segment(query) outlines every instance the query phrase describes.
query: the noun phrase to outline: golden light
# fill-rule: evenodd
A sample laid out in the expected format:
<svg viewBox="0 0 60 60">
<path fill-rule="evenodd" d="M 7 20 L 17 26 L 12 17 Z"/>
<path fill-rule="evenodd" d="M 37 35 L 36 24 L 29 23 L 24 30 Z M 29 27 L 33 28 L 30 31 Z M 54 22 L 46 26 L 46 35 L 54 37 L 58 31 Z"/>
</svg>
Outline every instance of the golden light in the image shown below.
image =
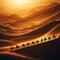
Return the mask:
<svg viewBox="0 0 60 60">
<path fill-rule="evenodd" d="M 16 6 L 23 5 L 23 6 L 27 4 L 31 3 L 31 0 L 10 0 L 11 4 L 12 4 Z"/>
<path fill-rule="evenodd" d="M 30 0 L 14 0 L 14 3 L 17 4 L 23 4 L 30 3 Z"/>
<path fill-rule="evenodd" d="M 48 4 L 49 3 L 45 3 L 49 1 L 47 0 L 1 0 L 2 2 L 1 3 L 3 4 L 0 5 L 1 7 L 0 12 L 1 10 L 1 14 L 12 15 L 10 14 L 15 14 L 19 15 L 23 17 L 26 15 L 28 14 L 26 13 L 28 13 L 33 9 L 36 7 L 41 6 L 43 6 L 44 4 L 44 6 Z"/>
</svg>

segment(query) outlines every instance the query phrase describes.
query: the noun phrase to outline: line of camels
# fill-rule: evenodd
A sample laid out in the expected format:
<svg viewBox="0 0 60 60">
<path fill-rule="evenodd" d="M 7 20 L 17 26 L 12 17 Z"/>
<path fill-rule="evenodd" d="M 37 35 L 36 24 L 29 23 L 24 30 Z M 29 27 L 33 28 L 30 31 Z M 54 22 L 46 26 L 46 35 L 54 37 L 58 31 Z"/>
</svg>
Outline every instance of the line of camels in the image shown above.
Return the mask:
<svg viewBox="0 0 60 60">
<path fill-rule="evenodd" d="M 22 48 L 27 47 L 33 45 L 31 46 L 35 45 L 48 41 L 54 40 L 55 39 L 60 38 L 60 35 L 53 35 L 47 38 L 43 38 L 39 40 L 28 42 L 25 44 L 24 43 L 20 46 L 21 45 L 16 45 L 15 47 L 11 46 L 10 49 L 10 51 L 12 51 L 16 49 L 19 49 L 21 47 Z"/>
</svg>

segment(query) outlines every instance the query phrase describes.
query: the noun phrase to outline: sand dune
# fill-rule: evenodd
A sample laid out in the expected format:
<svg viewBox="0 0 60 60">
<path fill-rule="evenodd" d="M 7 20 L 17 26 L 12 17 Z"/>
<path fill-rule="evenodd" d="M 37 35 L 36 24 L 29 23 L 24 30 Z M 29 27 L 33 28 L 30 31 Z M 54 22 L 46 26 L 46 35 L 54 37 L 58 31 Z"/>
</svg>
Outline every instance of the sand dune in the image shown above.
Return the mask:
<svg viewBox="0 0 60 60">
<path fill-rule="evenodd" d="M 9 47 L 10 46 L 13 45 L 20 44 L 21 42 L 30 41 L 33 39 L 40 38 L 41 36 L 50 35 L 50 34 L 53 35 L 53 30 L 54 32 L 57 28 L 58 30 L 59 24 L 60 26 L 60 21 L 55 21 L 41 28 L 29 33 L 24 35 L 18 36 L 10 40 L 6 40 L 6 41 L 10 41 L 10 44 L 6 43 Z M 60 30 L 59 28 L 59 32 L 60 34 Z M 10 48 L 8 47 L 6 46 L 6 48 Z M 5 44 L 5 42 L 3 42 L 4 44 Z M 57 34 L 59 33 L 54 33 Z M 44 30 L 45 30 L 45 31 L 44 32 Z M 6 38 L 6 37 L 5 36 L 5 38 Z M 1 42 L 1 41 L 0 40 L 0 42 Z M 13 43 L 12 44 L 12 42 L 13 42 Z"/>
<path fill-rule="evenodd" d="M 31 38 L 29 39 L 34 38 L 38 36 L 41 36 L 48 32 L 49 32 L 49 30 L 53 29 L 56 25 L 60 24 L 60 21 L 55 21 L 53 22 L 52 22 L 40 28 L 38 28 L 38 29 L 26 34 L 18 36 L 14 36 L 16 37 L 12 36 L 3 35 L 1 34 L 0 36 L 6 36 L 4 37 L 0 37 L 0 39 L 12 39 L 12 37 L 15 41 L 17 38 L 19 41 L 22 40 L 26 40 L 24 39 L 28 40 L 28 38 Z M 32 37 L 33 34 L 34 37 Z M 44 30 L 45 30 L 45 31 L 44 32 Z"/>
<path fill-rule="evenodd" d="M 18 42 L 21 41 L 29 40 L 33 38 L 35 38 L 39 36 L 41 36 L 45 34 L 55 27 L 56 25 L 60 24 L 60 21 L 56 21 L 58 22 L 53 22 L 43 27 L 31 32 L 27 34 L 22 35 L 14 38 L 14 42 L 15 41 L 17 42 L 18 40 Z M 44 32 L 44 30 L 45 30 L 45 31 Z M 15 39 L 15 38 L 16 38 L 17 39 Z M 13 40 L 13 39 L 12 38 L 12 40 Z"/>
<path fill-rule="evenodd" d="M 20 53 L 24 55 L 27 55 L 31 57 L 31 56 L 34 57 L 39 58 L 43 58 L 48 60 L 52 59 L 50 60 L 60 59 L 59 54 L 60 56 L 59 50 L 60 52 L 60 47 L 59 49 L 60 43 L 60 38 L 58 39 L 56 39 L 52 41 L 45 43 L 34 46 L 27 48 L 19 50 L 14 51 L 14 53 L 20 54 L 18 53 Z"/>
<path fill-rule="evenodd" d="M 36 59 L 23 55 L 10 52 L 5 52 L 7 53 L 3 52 L 5 53 L 0 54 L 0 59 L 7 60 L 5 59 L 13 60 L 11 59 L 18 60 L 36 60 Z M 3 59 L 3 57 L 4 57 L 4 58 Z"/>
<path fill-rule="evenodd" d="M 6 16 L 0 15 L 0 59 L 3 59 L 4 56 L 7 60 L 7 56 L 9 60 L 10 57 L 10 60 L 12 59 L 16 59 L 17 57 L 17 60 L 41 60 L 39 59 L 43 60 L 46 59 L 46 54 L 49 59 L 51 56 L 51 52 L 53 57 L 53 53 L 56 57 L 57 53 L 54 52 L 58 51 L 59 53 L 60 49 L 59 51 L 60 42 L 60 38 L 58 36 L 56 39 L 52 38 L 52 40 L 48 41 L 50 40 L 44 41 L 40 44 L 41 43 L 33 45 L 32 42 L 35 41 L 35 43 L 37 39 L 42 37 L 46 37 L 46 36 L 48 37 L 52 35 L 56 34 L 60 36 L 60 4 L 56 3 L 54 3 L 50 5 L 45 7 L 46 8 L 35 12 L 34 13 L 27 16 L 28 17 L 22 18 L 20 17 L 15 14 L 14 14 L 10 16 Z M 25 45 L 27 46 L 23 48 L 22 46 L 22 43 L 26 42 L 25 43 L 29 42 L 29 41 L 31 42 L 31 46 L 29 46 Z M 21 45 L 17 50 L 16 45 L 20 44 L 19 45 L 21 44 Z M 10 49 L 12 45 L 14 49 L 12 50 L 10 50 Z M 5 54 L 3 53 L 4 51 L 5 53 Z M 44 57 L 43 58 L 43 59 L 40 58 Z M 2 22 L 3 20 L 3 24 Z M 11 20 L 13 21 L 10 21 Z"/>
<path fill-rule="evenodd" d="M 0 48 L 3 47 L 14 45 L 14 43 L 10 41 L 6 40 L 1 40 L 0 38 Z"/>
</svg>

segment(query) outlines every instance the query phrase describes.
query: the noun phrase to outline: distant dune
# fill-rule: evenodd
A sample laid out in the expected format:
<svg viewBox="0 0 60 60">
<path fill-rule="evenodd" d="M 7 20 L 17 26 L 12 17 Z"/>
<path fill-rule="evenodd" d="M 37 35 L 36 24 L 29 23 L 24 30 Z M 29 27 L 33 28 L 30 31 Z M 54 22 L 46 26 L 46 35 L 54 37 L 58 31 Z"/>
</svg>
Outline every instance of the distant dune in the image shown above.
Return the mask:
<svg viewBox="0 0 60 60">
<path fill-rule="evenodd" d="M 49 32 L 55 28 L 55 25 L 56 27 L 59 23 L 60 25 L 60 21 L 55 22 L 57 21 L 50 23 L 49 24 L 42 27 L 36 30 L 26 34 L 18 36 L 12 39 L 14 41 L 19 42 L 22 41 L 20 42 L 24 41 L 34 39 L 43 35 Z M 60 28 L 59 31 L 60 33 Z M 45 30 L 45 31 L 44 32 L 44 30 Z"/>
<path fill-rule="evenodd" d="M 22 41 L 29 40 L 33 38 L 34 38 L 41 36 L 47 33 L 52 29 L 54 29 L 54 27 L 58 25 L 59 23 L 60 25 L 60 21 L 56 21 L 52 22 L 40 28 L 38 28 L 38 29 L 26 34 L 18 36 L 12 36 L 4 35 L 0 34 L 0 39 L 10 40 L 11 39 L 14 41 L 18 42 Z M 44 30 L 45 30 L 45 31 L 44 32 Z M 32 36 L 33 34 L 33 37 Z M 2 37 L 3 36 L 5 37 Z"/>
</svg>

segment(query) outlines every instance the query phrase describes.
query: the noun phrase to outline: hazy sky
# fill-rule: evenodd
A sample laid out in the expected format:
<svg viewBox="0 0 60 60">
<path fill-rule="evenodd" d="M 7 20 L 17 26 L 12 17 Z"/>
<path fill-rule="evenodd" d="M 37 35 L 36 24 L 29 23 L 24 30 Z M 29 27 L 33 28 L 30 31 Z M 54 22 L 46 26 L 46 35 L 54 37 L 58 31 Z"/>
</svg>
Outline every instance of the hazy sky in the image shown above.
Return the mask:
<svg viewBox="0 0 60 60">
<path fill-rule="evenodd" d="M 49 4 L 51 1 L 56 2 L 60 2 L 60 0 L 0 0 L 0 14 L 12 14 L 18 11 L 22 12 L 19 14 L 22 14 L 34 7 L 38 6 L 39 4 L 41 6 Z"/>
</svg>

